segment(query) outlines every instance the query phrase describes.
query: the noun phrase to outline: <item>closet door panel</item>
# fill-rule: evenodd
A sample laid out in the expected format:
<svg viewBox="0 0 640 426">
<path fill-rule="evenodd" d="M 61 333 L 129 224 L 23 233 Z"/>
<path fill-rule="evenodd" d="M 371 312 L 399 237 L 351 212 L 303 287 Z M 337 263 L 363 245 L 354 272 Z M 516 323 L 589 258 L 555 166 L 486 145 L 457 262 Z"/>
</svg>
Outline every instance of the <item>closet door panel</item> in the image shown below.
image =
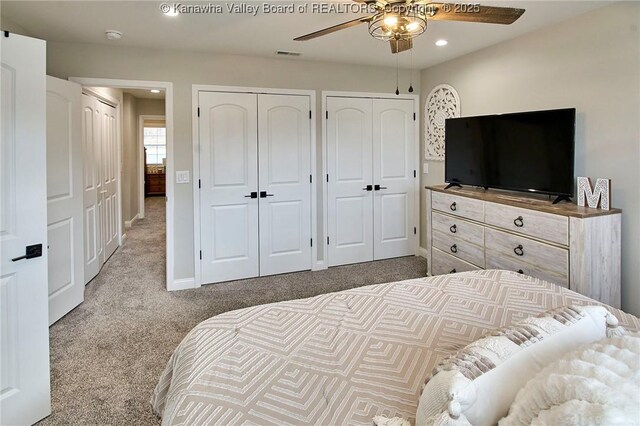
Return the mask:
<svg viewBox="0 0 640 426">
<path fill-rule="evenodd" d="M 97 100 L 83 93 L 81 101 L 82 105 L 82 135 L 83 157 L 83 221 L 84 227 L 83 231 L 84 239 L 84 283 L 87 283 L 98 274 L 101 264 L 102 243 L 99 213 L 101 206 L 98 195 L 102 187 L 100 173 L 99 161 L 101 157 L 99 141 L 99 113 L 97 109 Z"/>
<path fill-rule="evenodd" d="M 311 130 L 309 114 L 310 108 L 310 98 L 306 96 L 274 95 L 260 94 L 258 98 L 259 188 L 261 195 L 259 203 L 260 276 L 311 269 L 311 190 L 310 175 L 311 171 L 310 152 Z"/>
<path fill-rule="evenodd" d="M 119 202 L 117 196 L 117 168 L 118 162 L 117 129 L 116 108 L 105 104 L 100 104 L 101 118 L 101 142 L 103 150 L 102 164 L 103 176 L 103 188 L 101 192 L 104 213 L 103 218 L 104 224 L 103 228 L 104 234 L 104 262 L 115 252 L 119 244 L 118 231 L 118 220 Z"/>
<path fill-rule="evenodd" d="M 410 255 L 414 254 L 414 244 L 416 236 L 414 234 L 414 155 L 415 140 L 413 115 L 414 105 L 412 100 L 392 99 L 374 99 L 373 104 L 373 179 L 378 189 L 374 191 L 374 259 L 382 259 Z"/>
<path fill-rule="evenodd" d="M 372 162 L 372 99 L 328 97 L 327 102 L 328 117 L 327 124 L 327 163 L 329 179 L 328 186 L 328 234 L 329 238 L 328 265 L 332 266 L 373 260 L 373 191 L 366 191 L 367 185 L 373 185 Z"/>
<path fill-rule="evenodd" d="M 199 125 L 200 171 L 201 185 L 200 194 L 201 216 L 201 246 L 202 250 L 201 275 L 203 283 L 210 283 L 259 276 L 258 237 L 258 198 L 250 198 L 250 194 L 258 191 L 257 126 L 257 94 L 201 92 L 199 96 L 200 116 Z"/>
</svg>

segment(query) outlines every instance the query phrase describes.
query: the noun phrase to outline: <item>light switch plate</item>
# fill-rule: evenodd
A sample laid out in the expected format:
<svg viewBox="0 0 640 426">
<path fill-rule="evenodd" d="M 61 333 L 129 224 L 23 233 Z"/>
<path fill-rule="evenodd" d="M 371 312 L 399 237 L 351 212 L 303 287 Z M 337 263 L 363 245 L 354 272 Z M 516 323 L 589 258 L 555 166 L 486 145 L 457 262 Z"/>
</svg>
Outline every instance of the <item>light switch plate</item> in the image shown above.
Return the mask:
<svg viewBox="0 0 640 426">
<path fill-rule="evenodd" d="M 428 162 L 424 162 L 423 165 L 423 174 L 428 174 Z"/>
<path fill-rule="evenodd" d="M 179 184 L 186 184 L 190 182 L 190 178 L 189 171 L 176 171 L 176 183 Z"/>
</svg>

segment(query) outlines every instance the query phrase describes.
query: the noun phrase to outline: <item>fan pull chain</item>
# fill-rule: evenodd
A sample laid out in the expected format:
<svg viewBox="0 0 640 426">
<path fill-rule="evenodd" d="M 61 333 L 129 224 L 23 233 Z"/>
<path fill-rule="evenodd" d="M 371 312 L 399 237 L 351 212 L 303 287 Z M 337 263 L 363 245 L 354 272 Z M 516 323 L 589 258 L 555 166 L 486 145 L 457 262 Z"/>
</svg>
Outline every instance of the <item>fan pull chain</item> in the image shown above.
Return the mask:
<svg viewBox="0 0 640 426">
<path fill-rule="evenodd" d="M 399 87 L 399 69 L 398 60 L 399 52 L 397 52 L 396 55 L 396 89 L 395 94 L 398 95 L 400 94 Z"/>
<path fill-rule="evenodd" d="M 409 93 L 413 93 L 414 89 L 412 84 L 413 78 L 413 45 L 410 50 L 410 58 L 411 63 L 410 74 L 410 85 L 408 91 Z"/>
</svg>

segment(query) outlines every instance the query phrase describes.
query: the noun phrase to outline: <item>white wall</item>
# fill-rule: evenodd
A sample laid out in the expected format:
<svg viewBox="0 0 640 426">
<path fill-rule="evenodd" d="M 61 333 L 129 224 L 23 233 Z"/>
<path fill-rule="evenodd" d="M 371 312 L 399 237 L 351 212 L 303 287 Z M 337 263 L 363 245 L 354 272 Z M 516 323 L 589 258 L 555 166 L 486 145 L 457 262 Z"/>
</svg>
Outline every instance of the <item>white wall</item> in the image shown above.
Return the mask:
<svg viewBox="0 0 640 426">
<path fill-rule="evenodd" d="M 47 74 L 65 79 L 71 76 L 83 77 L 169 81 L 174 83 L 174 140 L 175 170 L 192 170 L 192 141 L 191 90 L 193 84 L 227 85 L 272 88 L 308 89 L 317 90 L 317 107 L 320 112 L 320 90 L 334 90 L 393 93 L 396 87 L 396 75 L 395 68 L 350 65 L 270 58 L 237 56 L 179 51 L 144 49 L 115 45 L 98 45 L 75 43 L 47 42 Z M 193 208 L 192 185 L 175 185 L 175 215 L 174 222 L 175 244 L 175 279 L 190 278 L 194 277 L 193 222 Z M 401 70 L 400 88 L 405 94 L 409 84 L 409 71 Z M 317 114 L 317 140 L 320 147 L 320 114 Z M 320 224 L 322 203 L 318 202 L 319 218 Z M 318 163 L 322 161 L 322 153 L 318 151 Z M 419 83 L 414 83 L 415 90 L 419 91 Z M 315 180 L 319 185 L 321 181 L 318 175 Z"/>
<path fill-rule="evenodd" d="M 640 42 L 640 2 L 621 2 L 574 18 L 565 22 L 424 70 L 421 74 L 422 103 L 435 85 L 445 83 L 452 85 L 460 95 L 462 116 L 568 107 L 577 108 L 575 169 L 577 176 L 612 178 L 613 206 L 623 209 L 622 309 L 640 315 Z M 431 161 L 428 165 L 429 173 L 422 176 L 425 185 L 444 183 L 443 163 Z"/>
</svg>

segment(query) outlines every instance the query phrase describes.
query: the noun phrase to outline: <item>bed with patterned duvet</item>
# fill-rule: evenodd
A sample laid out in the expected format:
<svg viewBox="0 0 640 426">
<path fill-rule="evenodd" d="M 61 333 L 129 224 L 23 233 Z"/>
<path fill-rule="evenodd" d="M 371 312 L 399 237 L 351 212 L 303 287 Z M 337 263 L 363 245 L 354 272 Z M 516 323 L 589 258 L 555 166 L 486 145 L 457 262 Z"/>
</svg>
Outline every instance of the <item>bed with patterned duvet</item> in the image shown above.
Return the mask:
<svg viewBox="0 0 640 426">
<path fill-rule="evenodd" d="M 373 416 L 401 417 L 413 423 L 422 385 L 438 361 L 492 330 L 552 308 L 574 304 L 583 305 L 600 303 L 562 287 L 534 278 L 507 271 L 487 270 L 429 277 L 369 286 L 303 299 L 256 306 L 229 312 L 208 319 L 191 330 L 171 356 L 152 397 L 153 410 L 162 418 L 163 425 L 248 424 L 300 425 L 371 424 Z M 627 330 L 640 330 L 640 319 L 619 310 L 607 307 Z"/>
</svg>

